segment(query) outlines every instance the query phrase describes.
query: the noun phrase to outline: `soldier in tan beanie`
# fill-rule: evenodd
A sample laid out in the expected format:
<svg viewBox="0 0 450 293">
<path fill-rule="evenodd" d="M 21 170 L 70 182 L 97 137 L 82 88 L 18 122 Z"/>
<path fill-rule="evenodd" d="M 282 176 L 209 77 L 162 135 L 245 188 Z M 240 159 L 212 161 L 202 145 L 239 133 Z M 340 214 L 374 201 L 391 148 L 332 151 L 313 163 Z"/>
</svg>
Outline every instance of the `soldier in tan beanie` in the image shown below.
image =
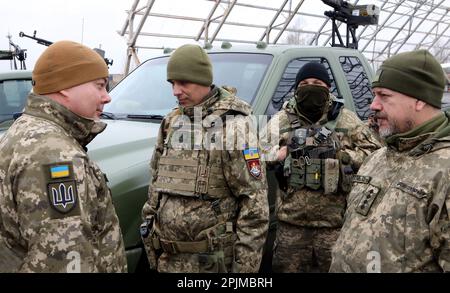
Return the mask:
<svg viewBox="0 0 450 293">
<path fill-rule="evenodd" d="M 29 95 L 23 115 L 17 119 L 0 141 L 0 236 L 0 272 L 126 272 L 127 268 L 123 240 L 105 176 L 96 164 L 88 158 L 86 146 L 94 137 L 105 129 L 106 125 L 98 119 L 105 104 L 111 100 L 106 90 L 108 69 L 104 61 L 95 51 L 75 42 L 62 41 L 55 43 L 45 50 L 37 61 L 33 73 L 33 93 Z"/>
<path fill-rule="evenodd" d="M 141 227 L 141 234 L 144 242 L 151 268 L 163 272 L 181 272 L 186 273 L 209 272 L 213 273 L 222 272 L 258 272 L 268 226 L 267 186 L 264 165 L 260 160 L 256 141 L 246 140 L 244 146 L 228 141 L 224 142 L 224 137 L 251 137 L 254 130 L 250 128 L 248 133 L 241 132 L 239 125 L 245 125 L 246 119 L 252 112 L 249 105 L 224 88 L 213 85 L 212 65 L 206 52 L 198 45 L 185 45 L 178 48 L 171 56 L 167 68 L 167 79 L 172 85 L 174 95 L 178 100 L 180 106 L 167 115 L 162 122 L 151 164 L 152 177 L 149 192 L 149 199 L 143 209 L 144 222 Z M 187 126 L 186 141 L 178 139 L 179 121 L 193 121 L 194 125 Z M 216 143 L 217 149 L 208 148 L 208 142 Z M 196 145 L 198 137 L 206 139 Z M 230 136 L 225 135 L 225 122 L 227 134 L 234 133 Z"/>
</svg>

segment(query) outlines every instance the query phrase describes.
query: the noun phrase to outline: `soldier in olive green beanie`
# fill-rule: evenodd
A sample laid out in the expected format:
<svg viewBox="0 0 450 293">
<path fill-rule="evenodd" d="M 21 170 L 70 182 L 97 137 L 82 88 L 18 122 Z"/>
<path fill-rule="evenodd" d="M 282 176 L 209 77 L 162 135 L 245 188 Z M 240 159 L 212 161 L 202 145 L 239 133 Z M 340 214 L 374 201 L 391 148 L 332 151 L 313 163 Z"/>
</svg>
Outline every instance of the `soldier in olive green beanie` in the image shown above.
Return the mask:
<svg viewBox="0 0 450 293">
<path fill-rule="evenodd" d="M 437 60 L 426 50 L 417 50 L 410 52 L 400 53 L 384 61 L 377 73 L 375 78 L 372 84 L 372 88 L 379 87 L 389 89 L 423 101 L 432 106 L 441 109 L 441 102 L 445 85 L 445 77 L 441 66 Z"/>
<path fill-rule="evenodd" d="M 175 50 L 175 51 L 171 56 L 167 66 L 167 81 L 175 80 L 186 81 L 206 86 L 211 86 L 213 78 L 212 71 L 212 66 L 209 58 L 205 51 L 200 46 L 188 44 L 182 46 Z"/>
</svg>

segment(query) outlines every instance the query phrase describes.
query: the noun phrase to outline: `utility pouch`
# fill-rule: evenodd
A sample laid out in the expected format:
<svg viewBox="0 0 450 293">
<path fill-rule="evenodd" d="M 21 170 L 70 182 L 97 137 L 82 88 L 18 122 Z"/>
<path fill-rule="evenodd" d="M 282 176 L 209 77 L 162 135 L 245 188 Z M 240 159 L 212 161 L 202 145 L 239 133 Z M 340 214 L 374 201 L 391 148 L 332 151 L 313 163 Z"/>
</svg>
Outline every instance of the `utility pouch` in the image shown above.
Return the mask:
<svg viewBox="0 0 450 293">
<path fill-rule="evenodd" d="M 305 164 L 304 160 L 298 159 L 292 159 L 291 170 L 291 174 L 289 178 L 289 185 L 295 189 L 300 189 L 304 187 L 305 185 Z"/>
<path fill-rule="evenodd" d="M 224 252 L 222 251 L 218 251 L 216 252 L 208 253 L 204 253 L 198 254 L 199 268 L 199 273 L 226 273 L 228 272 L 225 264 L 225 259 Z"/>
<path fill-rule="evenodd" d="M 309 159 L 309 164 L 306 164 L 306 186 L 314 190 L 318 190 L 322 185 L 321 182 L 322 176 L 321 163 L 321 159 Z"/>
<path fill-rule="evenodd" d="M 339 160 L 335 159 L 327 159 L 323 160 L 323 182 L 324 194 L 327 195 L 334 194 L 337 192 L 339 184 Z"/>
<path fill-rule="evenodd" d="M 199 233 L 205 235 L 209 243 L 209 248 L 210 252 L 206 253 L 198 253 L 200 273 L 223 273 L 231 270 L 231 266 L 234 259 L 234 247 L 237 237 L 233 227 L 233 223 L 229 221 L 225 223 L 220 223 Z"/>
</svg>

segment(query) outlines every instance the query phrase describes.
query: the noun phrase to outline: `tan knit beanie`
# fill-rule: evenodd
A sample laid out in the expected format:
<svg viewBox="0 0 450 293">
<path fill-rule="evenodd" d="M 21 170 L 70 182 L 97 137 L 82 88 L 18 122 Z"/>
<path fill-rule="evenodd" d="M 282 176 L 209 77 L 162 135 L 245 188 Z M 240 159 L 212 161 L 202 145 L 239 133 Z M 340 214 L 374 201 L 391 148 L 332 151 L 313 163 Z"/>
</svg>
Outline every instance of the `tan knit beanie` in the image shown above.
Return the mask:
<svg viewBox="0 0 450 293">
<path fill-rule="evenodd" d="M 53 93 L 79 85 L 94 80 L 108 77 L 108 68 L 105 62 L 101 56 L 93 50 L 81 44 L 70 41 L 60 41 L 54 43 L 45 50 L 38 59 L 33 70 L 32 74 L 33 92 L 40 95 L 44 94 Z"/>
</svg>

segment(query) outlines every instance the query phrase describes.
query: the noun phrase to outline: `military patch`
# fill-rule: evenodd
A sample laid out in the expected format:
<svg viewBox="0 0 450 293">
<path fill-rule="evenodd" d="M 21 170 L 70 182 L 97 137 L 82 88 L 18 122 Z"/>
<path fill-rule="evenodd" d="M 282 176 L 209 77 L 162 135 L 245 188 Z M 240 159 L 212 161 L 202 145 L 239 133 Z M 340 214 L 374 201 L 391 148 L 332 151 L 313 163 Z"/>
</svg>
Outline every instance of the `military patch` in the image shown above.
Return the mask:
<svg viewBox="0 0 450 293">
<path fill-rule="evenodd" d="M 419 199 L 426 198 L 428 194 L 428 193 L 429 192 L 422 188 L 419 188 L 419 189 L 409 185 L 403 182 L 398 182 L 395 186 L 395 187 L 405 192 L 414 196 Z"/>
<path fill-rule="evenodd" d="M 50 178 L 53 179 L 65 178 L 70 177 L 70 172 L 68 163 L 63 165 L 58 165 L 50 166 Z"/>
<path fill-rule="evenodd" d="M 357 213 L 358 213 L 364 216 L 367 216 L 374 202 L 381 190 L 377 187 L 372 185 L 368 185 L 367 189 L 361 194 L 361 197 L 358 204 L 355 209 Z"/>
<path fill-rule="evenodd" d="M 76 207 L 78 198 L 76 184 L 75 180 L 64 181 L 51 183 L 48 184 L 48 193 L 49 201 L 52 207 L 53 208 L 60 213 L 65 214 L 69 213 L 71 211 Z"/>
<path fill-rule="evenodd" d="M 47 192 L 49 203 L 51 207 L 50 214 L 51 218 L 62 218 L 70 216 L 79 215 L 80 211 L 78 201 L 77 185 L 74 177 L 73 166 L 73 162 L 59 162 L 57 163 L 43 166 L 44 172 L 46 173 L 47 183 Z"/>
<path fill-rule="evenodd" d="M 260 160 L 258 159 L 253 159 L 255 160 L 250 160 L 246 161 L 248 170 L 252 176 L 258 179 L 260 178 L 262 172 L 261 167 Z"/>
<path fill-rule="evenodd" d="M 370 182 L 372 178 L 373 177 L 367 176 L 365 176 L 357 175 L 356 174 L 352 176 L 352 182 L 357 183 L 361 183 L 366 184 L 370 183 Z"/>
<path fill-rule="evenodd" d="M 254 147 L 256 148 L 247 148 L 243 150 L 244 157 L 246 161 L 255 159 L 259 159 L 260 158 L 258 148 Z"/>
</svg>

